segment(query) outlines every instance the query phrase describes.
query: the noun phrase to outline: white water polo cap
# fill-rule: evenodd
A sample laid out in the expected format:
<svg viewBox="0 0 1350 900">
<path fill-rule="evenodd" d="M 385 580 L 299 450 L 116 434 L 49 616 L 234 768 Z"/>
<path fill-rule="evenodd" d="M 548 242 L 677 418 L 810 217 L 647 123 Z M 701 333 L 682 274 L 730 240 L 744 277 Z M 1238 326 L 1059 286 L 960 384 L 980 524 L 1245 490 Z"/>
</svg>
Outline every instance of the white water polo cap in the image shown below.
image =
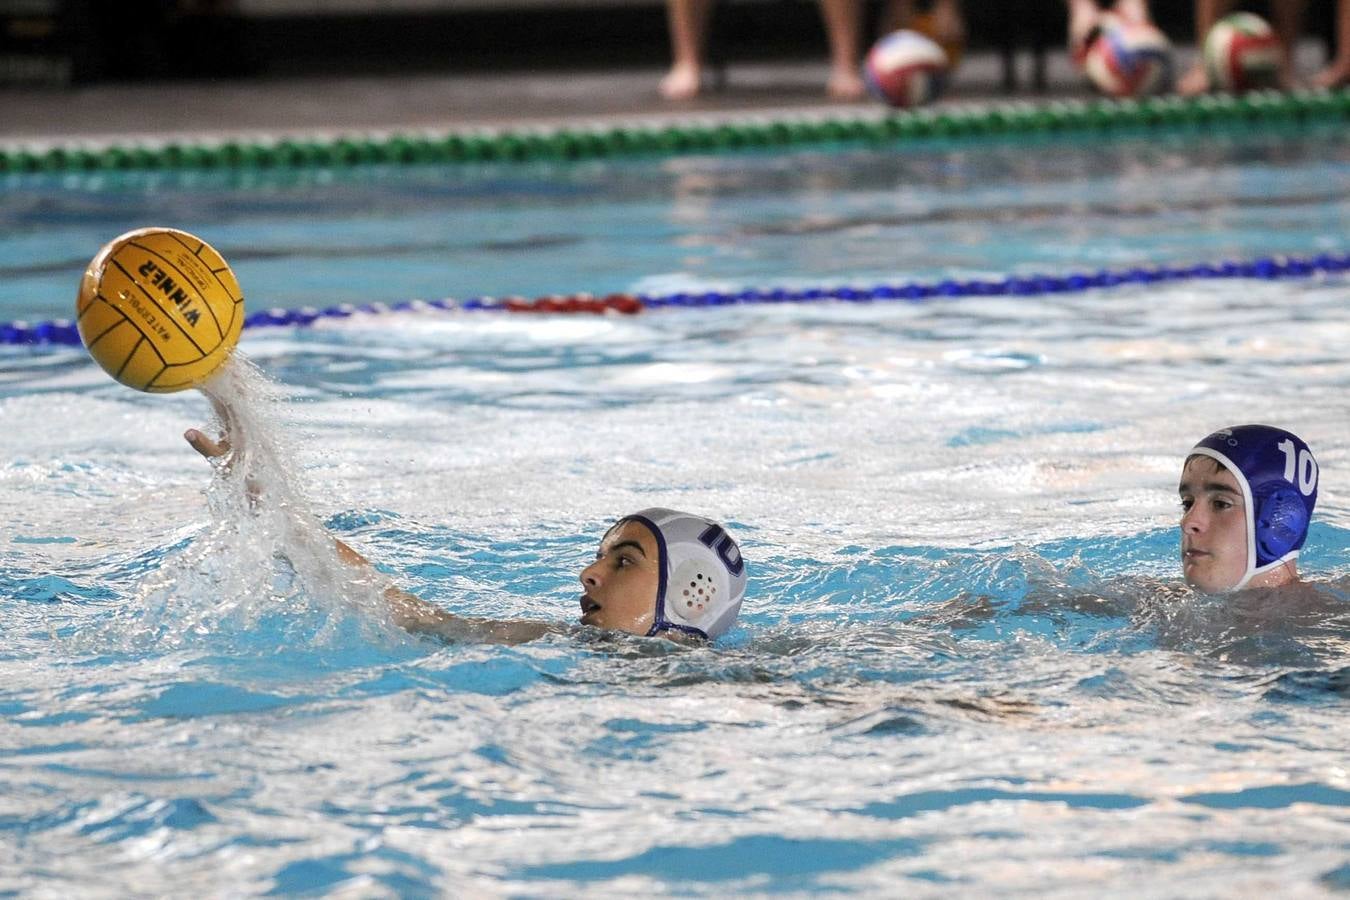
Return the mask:
<svg viewBox="0 0 1350 900">
<path fill-rule="evenodd" d="M 739 613 L 747 582 L 745 565 L 737 544 L 718 523 L 706 518 L 663 508 L 649 508 L 625 517 L 619 522 L 635 521 L 647 526 L 655 536 L 659 552 L 659 579 L 654 620 L 648 636 L 671 630 L 697 635 L 710 640 L 719 637 L 731 627 Z"/>
<path fill-rule="evenodd" d="M 1261 425 L 1242 425 L 1220 430 L 1201 440 L 1190 453 L 1210 457 L 1231 472 L 1239 485 L 1245 501 L 1247 533 L 1247 564 L 1244 578 L 1234 587 L 1242 588 L 1255 576 L 1298 557 L 1305 540 L 1317 497 L 1318 465 L 1306 443 L 1290 432 L 1276 427 Z"/>
</svg>

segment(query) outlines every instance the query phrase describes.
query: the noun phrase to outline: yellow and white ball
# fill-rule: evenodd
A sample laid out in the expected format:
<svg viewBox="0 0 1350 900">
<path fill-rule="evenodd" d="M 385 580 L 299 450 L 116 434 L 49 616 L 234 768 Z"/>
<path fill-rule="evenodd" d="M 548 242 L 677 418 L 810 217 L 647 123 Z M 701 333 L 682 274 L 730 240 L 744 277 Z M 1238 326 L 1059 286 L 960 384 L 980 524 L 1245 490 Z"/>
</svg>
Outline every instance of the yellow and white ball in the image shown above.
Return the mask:
<svg viewBox="0 0 1350 900">
<path fill-rule="evenodd" d="M 81 281 L 76 304 L 76 323 L 83 343 L 94 360 L 118 382 L 141 391 L 167 393 L 198 386 L 210 378 L 234 350 L 244 323 L 244 300 L 236 278 L 222 257 L 200 238 L 173 228 L 153 227 L 131 231 L 112 240 L 95 255 Z"/>
</svg>

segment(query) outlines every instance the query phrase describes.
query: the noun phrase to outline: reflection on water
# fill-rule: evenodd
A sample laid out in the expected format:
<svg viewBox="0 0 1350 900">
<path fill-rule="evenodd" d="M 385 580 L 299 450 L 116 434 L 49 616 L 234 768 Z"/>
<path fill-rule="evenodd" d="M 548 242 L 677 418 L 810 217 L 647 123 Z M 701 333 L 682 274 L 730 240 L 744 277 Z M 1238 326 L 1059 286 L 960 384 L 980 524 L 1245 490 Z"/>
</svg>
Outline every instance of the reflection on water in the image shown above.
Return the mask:
<svg viewBox="0 0 1350 900">
<path fill-rule="evenodd" d="M 586 163 L 137 172 L 0 176 L 0 321 L 69 317 L 69 295 L 92 251 L 115 235 L 153 221 L 204 235 L 231 262 L 251 302 L 288 308 L 424 298 L 696 290 L 986 277 L 993 273 L 1053 271 L 1346 251 L 1344 172 L 1350 153 L 1339 127 L 1304 130 L 1296 142 L 1269 131 L 1242 135 L 1111 137 L 1107 140 L 933 144 Z"/>
</svg>

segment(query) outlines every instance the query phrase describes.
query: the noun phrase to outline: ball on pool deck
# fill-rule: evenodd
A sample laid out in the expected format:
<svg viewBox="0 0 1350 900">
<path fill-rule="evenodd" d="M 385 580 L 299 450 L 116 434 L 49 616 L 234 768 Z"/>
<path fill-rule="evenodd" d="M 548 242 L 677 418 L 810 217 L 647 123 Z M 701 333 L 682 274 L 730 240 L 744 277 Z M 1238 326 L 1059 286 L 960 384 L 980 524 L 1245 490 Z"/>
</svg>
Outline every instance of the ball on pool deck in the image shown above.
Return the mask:
<svg viewBox="0 0 1350 900">
<path fill-rule="evenodd" d="M 1118 98 L 1143 97 L 1169 89 L 1172 79 L 1172 56 L 1170 43 L 1164 34 L 1150 23 L 1130 21 L 1110 14 L 1103 16 L 1098 34 L 1088 47 L 1083 62 L 1084 71 L 1095 87 L 1104 94 Z"/>
<path fill-rule="evenodd" d="M 1260 17 L 1251 13 L 1242 12 L 1226 16 L 1215 23 L 1206 36 L 1203 47 L 1205 67 L 1211 89 L 1236 92 L 1278 86 L 1281 54 L 1281 42 L 1269 24 Z"/>
<path fill-rule="evenodd" d="M 118 382 L 138 390 L 159 393 L 179 391 L 202 384 L 218 369 L 236 346 L 243 326 L 244 302 L 237 280 L 224 259 L 200 238 L 174 228 L 152 227 L 131 231 L 110 241 L 92 259 L 81 281 L 76 304 L 76 324 L 82 340 L 93 359 Z"/>
<path fill-rule="evenodd" d="M 883 37 L 871 48 L 864 62 L 864 79 L 871 93 L 876 97 L 894 107 L 907 108 L 932 102 L 944 88 L 949 66 L 947 55 L 933 40 L 914 31 L 900 30 Z"/>
</svg>

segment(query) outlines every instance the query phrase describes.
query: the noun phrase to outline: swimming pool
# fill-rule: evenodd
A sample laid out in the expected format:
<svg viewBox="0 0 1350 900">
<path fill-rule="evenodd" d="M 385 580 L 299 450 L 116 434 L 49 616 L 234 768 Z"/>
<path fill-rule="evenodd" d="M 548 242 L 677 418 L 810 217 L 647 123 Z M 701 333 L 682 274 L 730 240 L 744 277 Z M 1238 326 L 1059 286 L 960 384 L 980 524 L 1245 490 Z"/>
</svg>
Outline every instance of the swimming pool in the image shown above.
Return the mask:
<svg viewBox="0 0 1350 900">
<path fill-rule="evenodd" d="M 0 595 L 10 639 L 1 651 L 0 891 L 401 895 L 863 894 L 868 895 L 1317 895 L 1350 885 L 1350 776 L 1345 765 L 1350 518 L 1339 474 L 1350 469 L 1347 281 L 1327 276 L 1298 282 L 1201 282 L 1044 296 L 885 304 L 793 304 L 573 318 L 461 312 L 360 317 L 315 328 L 246 332 L 242 347 L 287 397 L 262 414 L 318 516 L 414 590 L 456 613 L 557 620 L 575 615 L 575 575 L 614 516 L 661 502 L 727 520 L 748 557 L 752 584 L 739 626 L 714 648 L 695 650 L 580 632 L 514 648 L 430 645 L 385 628 L 346 591 L 279 571 L 257 523 L 203 500 L 211 472 L 179 438 L 208 415 L 200 395 L 141 396 L 114 385 L 77 350 L 0 348 Z M 114 233 L 152 221 L 200 232 L 232 260 L 251 304 L 293 306 L 430 297 L 853 283 L 1344 250 L 1349 152 L 1338 130 L 1286 136 L 833 150 L 598 164 L 232 173 L 12 176 L 0 200 L 1 319 L 66 316 L 80 267 Z M 1303 569 L 1326 586 L 1324 599 L 1293 610 L 1192 596 L 1176 583 L 1175 482 L 1184 451 L 1211 428 L 1244 420 L 1280 422 L 1309 438 L 1325 475 Z"/>
</svg>

